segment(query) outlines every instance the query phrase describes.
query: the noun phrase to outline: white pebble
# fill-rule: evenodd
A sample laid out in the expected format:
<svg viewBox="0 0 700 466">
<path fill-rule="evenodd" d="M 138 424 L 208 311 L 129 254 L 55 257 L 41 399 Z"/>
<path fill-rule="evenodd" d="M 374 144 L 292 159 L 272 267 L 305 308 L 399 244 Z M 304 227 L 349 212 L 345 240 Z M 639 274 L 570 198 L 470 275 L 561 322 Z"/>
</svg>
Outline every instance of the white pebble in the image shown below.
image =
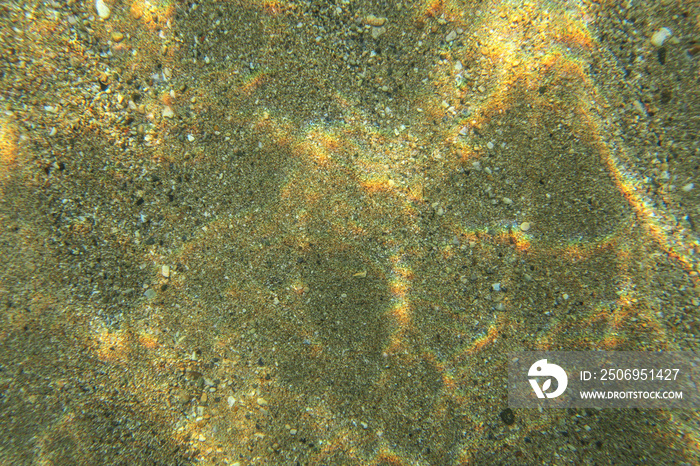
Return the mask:
<svg viewBox="0 0 700 466">
<path fill-rule="evenodd" d="M 656 47 L 661 47 L 668 38 L 672 36 L 672 32 L 669 28 L 663 27 L 658 30 L 652 35 L 650 40 L 652 44 Z"/>
<path fill-rule="evenodd" d="M 682 187 L 682 190 L 685 192 L 690 192 L 694 187 L 694 183 L 688 183 Z"/>
<path fill-rule="evenodd" d="M 175 116 L 175 114 L 172 108 L 171 107 L 166 105 L 163 109 L 162 114 L 163 117 L 166 118 L 171 118 Z"/>
<path fill-rule="evenodd" d="M 531 228 L 531 224 L 528 222 L 524 222 L 520 225 L 520 229 L 523 231 L 527 231 Z"/>
<path fill-rule="evenodd" d="M 110 16 L 110 12 L 111 14 L 109 7 L 105 4 L 103 0 L 96 0 L 95 5 L 96 10 L 101 19 L 108 19 Z"/>
<path fill-rule="evenodd" d="M 493 142 L 490 141 L 486 144 L 488 149 L 490 150 L 494 148 L 494 146 Z"/>
<path fill-rule="evenodd" d="M 492 284 L 492 287 L 493 291 L 497 291 L 495 292 L 501 291 L 501 286 L 500 282 L 498 283 L 496 283 Z"/>
<path fill-rule="evenodd" d="M 170 266 L 168 265 L 162 265 L 161 269 L 161 273 L 163 277 L 168 278 L 170 275 Z"/>
</svg>

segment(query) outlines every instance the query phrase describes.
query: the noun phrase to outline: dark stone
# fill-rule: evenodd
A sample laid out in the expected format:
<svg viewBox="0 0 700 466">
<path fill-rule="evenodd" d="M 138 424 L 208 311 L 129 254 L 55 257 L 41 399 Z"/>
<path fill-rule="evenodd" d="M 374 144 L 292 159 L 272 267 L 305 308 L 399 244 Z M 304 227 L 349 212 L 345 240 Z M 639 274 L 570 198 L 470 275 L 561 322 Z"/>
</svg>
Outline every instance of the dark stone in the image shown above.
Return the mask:
<svg viewBox="0 0 700 466">
<path fill-rule="evenodd" d="M 514 424 L 515 420 L 515 417 L 513 412 L 511 408 L 507 408 L 503 410 L 502 410 L 500 414 L 501 419 L 506 425 L 510 425 Z"/>
</svg>

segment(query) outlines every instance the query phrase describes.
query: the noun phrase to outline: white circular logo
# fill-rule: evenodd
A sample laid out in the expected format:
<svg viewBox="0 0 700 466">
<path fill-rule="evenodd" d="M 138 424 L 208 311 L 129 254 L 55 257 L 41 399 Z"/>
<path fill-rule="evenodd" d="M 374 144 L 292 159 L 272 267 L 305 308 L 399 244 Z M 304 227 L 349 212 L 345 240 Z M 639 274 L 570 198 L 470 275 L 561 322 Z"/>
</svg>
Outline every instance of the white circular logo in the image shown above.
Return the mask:
<svg viewBox="0 0 700 466">
<path fill-rule="evenodd" d="M 566 372 L 559 366 L 555 364 L 551 364 L 547 363 L 547 359 L 541 359 L 533 364 L 530 368 L 528 374 L 529 377 L 547 377 L 540 388 L 537 379 L 528 379 L 531 385 L 538 398 L 555 398 L 561 395 L 567 387 L 568 379 Z M 557 383 L 556 389 L 552 392 L 547 392 L 551 387 L 553 377 Z"/>
</svg>

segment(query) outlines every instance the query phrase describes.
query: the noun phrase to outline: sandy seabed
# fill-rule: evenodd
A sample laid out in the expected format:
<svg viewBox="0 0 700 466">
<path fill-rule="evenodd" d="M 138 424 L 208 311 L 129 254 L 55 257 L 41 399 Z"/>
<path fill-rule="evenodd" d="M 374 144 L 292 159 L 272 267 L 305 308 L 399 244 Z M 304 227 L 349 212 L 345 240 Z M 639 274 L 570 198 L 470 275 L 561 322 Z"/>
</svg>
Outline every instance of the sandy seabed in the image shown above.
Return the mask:
<svg viewBox="0 0 700 466">
<path fill-rule="evenodd" d="M 698 350 L 700 179 L 700 3 L 684 1 L 417 1 L 110 1 L 93 1 L 3 2 L 0 11 L 0 463 L 18 465 L 174 464 L 239 465 L 361 465 L 700 464 L 698 415 L 695 410 L 593 409 L 513 409 L 508 406 L 507 353 L 530 350 Z"/>
</svg>

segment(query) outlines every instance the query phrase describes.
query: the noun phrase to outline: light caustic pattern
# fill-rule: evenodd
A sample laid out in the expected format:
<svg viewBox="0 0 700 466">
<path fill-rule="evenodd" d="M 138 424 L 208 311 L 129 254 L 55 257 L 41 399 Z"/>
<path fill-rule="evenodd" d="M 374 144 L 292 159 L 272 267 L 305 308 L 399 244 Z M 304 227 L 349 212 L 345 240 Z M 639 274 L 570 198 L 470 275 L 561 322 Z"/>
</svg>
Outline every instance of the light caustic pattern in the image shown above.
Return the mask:
<svg viewBox="0 0 700 466">
<path fill-rule="evenodd" d="M 627 161 L 623 142 L 612 137 L 615 124 L 602 117 L 609 99 L 587 72 L 590 56 L 611 62 L 597 47 L 584 5 L 575 2 L 542 4 L 504 2 L 495 14 L 482 15 L 477 23 L 465 22 L 460 3 L 430 2 L 416 12 L 417 21 L 439 16 L 468 32 L 468 46 L 447 45 L 444 62 L 436 65 L 435 91 L 457 102 L 471 96 L 463 84 L 472 75 L 488 76 L 483 98 L 466 109 L 457 104 L 445 109 L 437 99 L 425 99 L 425 115 L 440 115 L 445 127 L 438 143 L 426 144 L 407 127 L 384 133 L 370 126 L 365 113 L 346 96 L 334 95 L 346 112 L 345 123 L 333 126 L 315 123 L 300 131 L 274 109 L 259 111 L 250 126 L 265 136 L 261 151 L 290 153 L 296 165 L 287 174 L 270 215 L 247 209 L 230 218 L 216 218 L 172 257 L 151 258 L 157 263 L 188 263 L 207 245 L 229 241 L 249 256 L 249 270 L 262 265 L 249 238 L 279 238 L 279 242 L 306 254 L 319 244 L 357 257 L 358 262 L 345 278 L 380 282 L 388 299 L 379 310 L 387 328 L 378 351 L 383 359 L 415 368 L 426 362 L 441 383 L 428 416 L 436 425 L 447 415 L 446 404 L 453 403 L 467 412 L 481 404 L 474 390 L 465 388 L 476 375 L 480 354 L 506 353 L 510 347 L 501 337 L 526 329 L 520 321 L 480 304 L 478 312 L 467 302 L 460 304 L 467 311 L 459 315 L 443 303 L 449 296 L 435 296 L 419 272 L 432 260 L 417 219 L 428 202 L 421 154 L 430 153 L 429 161 L 441 175 L 479 161 L 487 149 L 475 134 L 483 127 L 518 105 L 524 91 L 532 108 L 559 115 L 558 103 L 538 92 L 544 81 L 553 86 L 571 82 L 569 122 L 575 135 L 596 152 L 602 166 L 635 214 L 609 233 L 596 238 L 543 238 L 518 227 L 524 218 L 497 220 L 488 225 L 468 225 L 458 217 L 445 216 L 442 221 L 459 242 L 437 246 L 435 254 L 449 262 L 466 247 L 485 251 L 512 246 L 515 261 L 527 257 L 555 256 L 572 265 L 607 253 L 617 257 L 618 299 L 594 302 L 575 324 L 563 321 L 551 323 L 533 345 L 541 349 L 552 349 L 557 336 L 574 327 L 581 329 L 601 323 L 608 327 L 602 336 L 578 337 L 571 344 L 586 348 L 614 349 L 625 342 L 617 329 L 630 318 L 645 313 L 638 302 L 628 270 L 633 260 L 625 241 L 637 222 L 645 226 L 647 236 L 683 267 L 693 280 L 697 280 L 696 236 L 643 194 L 642 182 Z M 339 362 L 320 331 L 304 321 L 313 315 L 314 278 L 301 273 L 290 278 L 290 297 L 272 296 L 267 286 L 254 280 L 228 285 L 226 295 L 241 308 L 253 309 L 257 319 L 265 317 L 288 319 L 286 331 L 304 341 L 306 357 Z M 372 428 L 374 453 L 368 455 L 355 435 L 335 423 L 333 410 L 317 399 L 306 411 L 320 413 L 313 424 L 322 443 L 316 458 L 320 462 L 341 450 L 353 458 L 361 457 L 375 464 L 413 464 L 409 456 Z M 427 323 L 432 312 L 452 316 L 462 342 L 447 350 L 419 343 L 430 333 L 456 334 L 457 330 L 438 327 L 437 332 Z M 201 451 L 216 453 L 217 436 L 199 421 L 187 425 L 195 439 L 203 436 Z M 353 252 L 354 246 L 381 236 L 388 252 L 383 255 Z M 222 332 L 216 345 L 223 347 L 246 346 L 244 330 Z M 251 96 L 266 79 L 264 69 L 253 74 L 237 90 Z M 385 391 L 394 373 L 380 362 L 371 382 Z M 188 301 L 186 278 L 170 281 L 183 306 L 197 307 L 195 298 Z M 660 323 L 647 315 L 652 333 L 665 344 L 670 340 Z M 463 443 L 457 462 L 473 459 L 478 444 Z M 264 2 L 261 8 L 271 15 L 289 7 L 282 2 Z M 480 69 L 466 71 L 454 66 L 458 60 L 478 62 Z M 210 274 L 227 280 L 222 264 L 209 264 Z M 206 318 L 195 312 L 189 321 L 193 327 L 206 325 Z M 470 428 L 480 432 L 485 422 L 475 416 L 469 419 Z M 486 378 L 499 379 L 497 366 L 484 369 Z M 507 298 L 501 303 L 506 311 L 519 307 Z M 351 346 L 346 351 L 362 354 L 362 350 Z M 503 283 L 516 281 L 515 276 L 506 276 Z M 321 234 L 319 224 L 327 225 L 327 232 Z M 295 318 L 282 317 L 283 309 Z"/>
<path fill-rule="evenodd" d="M 524 37 L 517 30 L 498 28 L 499 21 L 486 25 L 499 40 L 490 44 L 485 52 L 493 57 L 494 69 L 489 71 L 497 78 L 494 90 L 486 104 L 474 112 L 476 116 L 466 120 L 462 129 L 471 124 L 479 127 L 481 120 L 506 110 L 510 98 L 509 92 L 515 82 L 527 82 L 534 96 L 547 70 L 551 69 L 563 76 L 580 80 L 578 88 L 583 92 L 574 111 L 578 119 L 576 123 L 577 132 L 588 138 L 588 143 L 598 151 L 601 159 L 621 193 L 633 208 L 640 222 L 644 224 L 653 240 L 666 252 L 681 263 L 697 283 L 698 260 L 696 254 L 699 245 L 697 235 L 682 226 L 674 216 L 658 207 L 665 199 L 655 202 L 647 196 L 641 179 L 627 163 L 624 142 L 612 137 L 614 126 L 598 113 L 600 109 L 608 109 L 610 105 L 587 73 L 588 63 L 580 57 L 578 51 L 584 55 L 592 53 L 596 44 L 585 23 L 587 15 L 584 9 L 573 8 L 553 22 L 552 29 L 539 31 L 543 37 L 535 57 L 516 52 L 516 44 Z M 465 158 L 477 158 L 478 154 L 466 147 L 462 152 Z M 504 17 L 512 17 L 512 13 L 504 12 Z M 541 101 L 541 105 L 548 106 L 549 102 Z M 612 66 L 613 60 L 604 56 Z"/>
</svg>

